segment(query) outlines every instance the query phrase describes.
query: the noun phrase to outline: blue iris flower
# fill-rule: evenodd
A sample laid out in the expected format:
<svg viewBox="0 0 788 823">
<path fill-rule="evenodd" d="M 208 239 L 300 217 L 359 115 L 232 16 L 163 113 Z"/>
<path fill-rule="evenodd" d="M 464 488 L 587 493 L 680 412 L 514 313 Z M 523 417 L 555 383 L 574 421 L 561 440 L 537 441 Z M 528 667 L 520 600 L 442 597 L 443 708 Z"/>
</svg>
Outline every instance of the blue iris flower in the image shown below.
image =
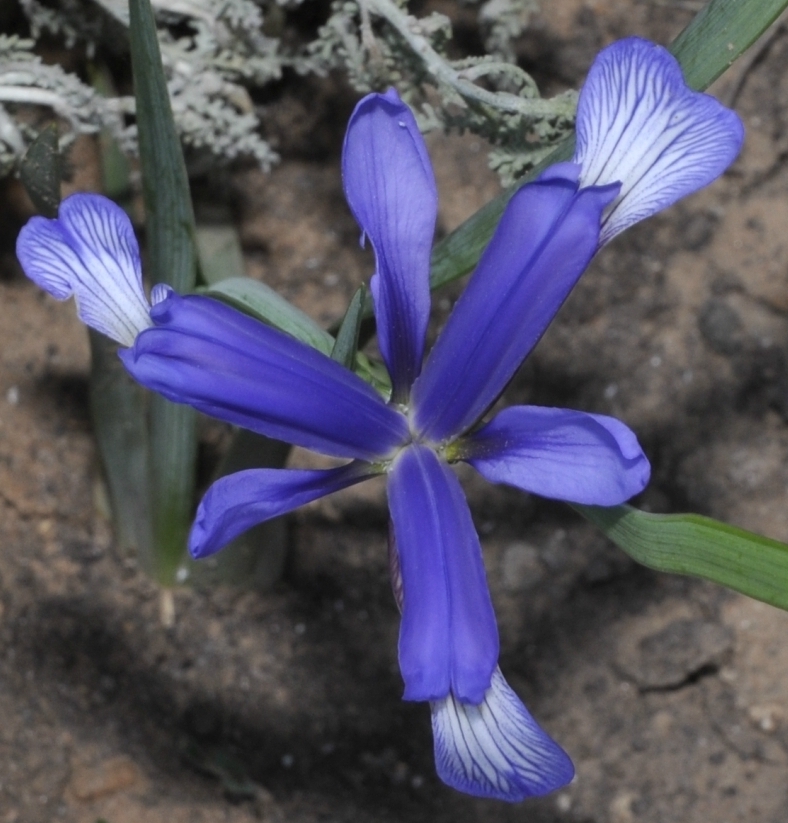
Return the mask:
<svg viewBox="0 0 788 823">
<path fill-rule="evenodd" d="M 437 773 L 447 784 L 470 794 L 513 801 L 550 792 L 572 780 L 573 766 L 565 752 L 539 727 L 505 681 L 498 667 L 499 639 L 478 537 L 452 463 L 465 460 L 487 479 L 560 501 L 605 506 L 620 504 L 644 489 L 651 469 L 632 431 L 611 417 L 555 408 L 514 406 L 482 420 L 547 327 L 598 249 L 623 229 L 717 178 L 738 154 L 744 134 L 738 117 L 708 96 L 687 89 L 675 59 L 662 48 L 632 37 L 607 48 L 596 59 L 579 99 L 574 162 L 554 166 L 514 194 L 480 263 L 426 359 L 424 349 L 430 308 L 429 263 L 437 212 L 437 191 L 426 149 L 412 114 L 393 91 L 365 96 L 351 116 L 344 147 L 343 174 L 347 202 L 375 252 L 376 270 L 371 282 L 380 349 L 393 385 L 387 401 L 358 376 L 303 343 L 214 300 L 154 288 L 150 307 L 143 293 L 138 245 L 125 214 L 107 199 L 81 193 L 64 200 L 57 220 L 33 218 L 20 235 L 17 254 L 27 275 L 60 300 L 75 294 L 81 319 L 124 345 L 119 354 L 130 374 L 147 387 L 230 423 L 351 462 L 328 471 L 252 469 L 216 481 L 200 504 L 188 547 L 195 558 L 209 556 L 249 527 L 376 474 L 386 474 L 392 525 L 392 576 L 402 618 L 398 652 L 406 699 L 431 703 Z"/>
</svg>

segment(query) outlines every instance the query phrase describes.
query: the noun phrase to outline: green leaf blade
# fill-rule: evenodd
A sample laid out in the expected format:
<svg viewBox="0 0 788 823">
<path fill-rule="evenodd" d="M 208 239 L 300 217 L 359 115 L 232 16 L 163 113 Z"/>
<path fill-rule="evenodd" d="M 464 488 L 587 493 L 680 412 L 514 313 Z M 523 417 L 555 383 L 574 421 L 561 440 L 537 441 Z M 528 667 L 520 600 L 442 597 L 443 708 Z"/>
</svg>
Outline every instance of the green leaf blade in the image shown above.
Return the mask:
<svg viewBox="0 0 788 823">
<path fill-rule="evenodd" d="M 787 0 L 711 0 L 671 44 L 670 50 L 681 64 L 688 85 L 697 90 L 704 90 L 728 68 L 756 41 L 777 18 L 788 5 Z"/>
<path fill-rule="evenodd" d="M 700 515 L 688 514 L 662 515 L 643 512 L 626 505 L 609 508 L 575 505 L 575 509 L 600 529 L 617 545 L 638 562 L 659 571 L 704 578 L 780 608 L 788 610 L 788 545 Z"/>
<path fill-rule="evenodd" d="M 182 294 L 193 290 L 196 278 L 195 224 L 185 163 L 172 114 L 150 0 L 130 0 L 130 39 L 148 245 L 149 270 L 153 283 L 165 283 Z M 190 407 L 175 405 L 157 395 L 152 401 L 150 421 L 151 473 L 150 487 L 154 529 L 154 562 L 158 581 L 163 585 L 173 585 L 184 554 L 192 513 L 197 457 L 196 414 Z"/>
<path fill-rule="evenodd" d="M 135 552 L 143 569 L 150 574 L 154 574 L 153 540 L 149 494 L 149 445 L 146 421 L 147 404 L 144 390 L 131 379 L 117 356 L 117 345 L 99 333 L 89 329 L 91 351 L 90 404 L 92 423 L 102 462 L 110 500 L 116 542 L 123 551 L 130 550 Z"/>
<path fill-rule="evenodd" d="M 336 341 L 331 352 L 331 357 L 347 368 L 352 370 L 357 358 L 359 338 L 366 298 L 366 287 L 362 284 L 353 295 L 337 334 Z"/>
</svg>

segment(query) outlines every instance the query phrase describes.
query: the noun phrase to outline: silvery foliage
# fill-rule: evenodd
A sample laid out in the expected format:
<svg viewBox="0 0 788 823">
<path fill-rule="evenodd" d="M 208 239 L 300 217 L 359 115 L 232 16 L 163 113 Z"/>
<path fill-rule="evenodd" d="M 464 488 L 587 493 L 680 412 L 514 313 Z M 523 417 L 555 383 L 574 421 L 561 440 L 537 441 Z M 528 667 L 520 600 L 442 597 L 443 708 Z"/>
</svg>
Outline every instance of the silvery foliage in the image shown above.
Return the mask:
<svg viewBox="0 0 788 823">
<path fill-rule="evenodd" d="M 334 68 L 345 68 L 354 87 L 363 92 L 394 85 L 416 112 L 422 131 L 438 128 L 476 133 L 494 145 L 489 162 L 507 185 L 541 161 L 573 127 L 577 93 L 569 92 L 548 100 L 540 98 L 534 79 L 516 65 L 513 41 L 525 30 L 536 5 L 535 0 L 465 0 L 465 5 L 478 7 L 477 18 L 487 54 L 453 61 L 446 55 L 452 36 L 451 22 L 446 16 L 436 12 L 419 19 L 407 14 L 406 0 L 334 0 L 330 18 L 308 50 L 313 71 L 324 72 Z"/>
<path fill-rule="evenodd" d="M 152 0 L 159 28 L 160 46 L 177 127 L 193 164 L 225 163 L 242 157 L 251 158 L 266 170 L 279 158 L 260 134 L 260 123 L 246 86 L 261 86 L 280 77 L 284 61 L 278 39 L 263 34 L 264 12 L 253 0 Z M 90 118 L 64 118 L 70 136 L 106 128 L 126 151 L 136 151 L 136 129 L 126 126 L 123 115 L 134 115 L 133 97 L 102 98 L 75 75 L 43 65 L 29 53 L 33 43 L 24 43 L 30 67 L 26 81 L 30 94 L 18 93 L 13 102 L 24 107 L 43 105 L 63 119 L 63 111 L 82 111 L 87 106 Z M 60 36 L 67 47 L 84 44 L 90 56 L 102 42 L 128 49 L 128 0 L 96 0 L 101 9 L 83 0 L 59 0 L 57 7 L 46 6 L 39 0 L 20 0 L 36 39 L 45 34 Z M 5 153 L 6 165 L 0 167 L 0 174 L 8 172 L 35 135 L 34 130 Z M 26 112 L 17 104 L 12 110 L 0 111 L 0 121 L 19 124 Z M 52 89 L 58 93 L 59 107 L 42 100 L 38 89 Z M 11 59 L 0 49 L 0 79 Z M 8 99 L 0 96 L 0 107 Z"/>
<path fill-rule="evenodd" d="M 60 66 L 44 64 L 33 52 L 34 41 L 0 34 L 0 177 L 9 173 L 37 134 L 39 125 L 46 125 L 35 116 L 40 107 L 55 113 L 67 128 L 62 142 L 64 146 L 78 133 L 94 133 L 105 127 L 110 129 L 125 150 L 133 147 L 133 135 L 124 124 L 118 101 L 102 97 L 72 74 L 65 72 Z"/>
<path fill-rule="evenodd" d="M 302 0 L 152 0 L 177 128 L 187 149 L 192 170 L 248 157 L 266 170 L 279 158 L 262 136 L 258 115 L 248 91 L 279 79 L 287 66 L 299 73 L 323 75 L 336 68 L 347 73 L 354 87 L 363 92 L 395 86 L 416 111 L 422 129 L 470 130 L 492 142 L 491 164 L 507 184 L 539 162 L 572 127 L 577 99 L 573 92 L 543 101 L 531 77 L 515 65 L 514 40 L 526 29 L 536 0 L 459 0 L 474 8 L 487 54 L 455 61 L 445 55 L 452 36 L 450 20 L 438 12 L 418 19 L 407 14 L 404 0 L 334 0 L 329 17 L 315 40 L 307 44 L 286 29 L 286 12 Z M 32 54 L 30 42 L 5 38 L 0 41 L 0 176 L 12 169 L 37 131 L 30 112 L 54 112 L 67 127 L 65 143 L 76 134 L 107 129 L 127 152 L 136 150 L 135 126 L 126 124 L 135 110 L 133 97 L 103 98 L 74 75 L 44 64 Z M 35 40 L 45 33 L 61 38 L 69 48 L 82 43 L 90 57 L 99 44 L 127 48 L 128 0 L 57 0 L 56 6 L 39 0 L 19 0 L 29 20 Z M 26 66 L 24 80 L 14 73 L 21 60 Z M 12 75 L 14 94 L 2 93 Z"/>
</svg>

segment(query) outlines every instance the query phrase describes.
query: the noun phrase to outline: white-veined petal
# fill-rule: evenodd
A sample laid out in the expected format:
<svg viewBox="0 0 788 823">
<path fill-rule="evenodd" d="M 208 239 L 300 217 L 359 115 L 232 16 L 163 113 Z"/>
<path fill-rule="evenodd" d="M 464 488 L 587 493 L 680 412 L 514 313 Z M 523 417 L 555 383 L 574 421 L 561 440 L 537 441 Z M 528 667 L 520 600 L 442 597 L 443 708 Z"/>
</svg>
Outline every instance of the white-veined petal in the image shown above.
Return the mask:
<svg viewBox="0 0 788 823">
<path fill-rule="evenodd" d="M 726 169 L 739 153 L 744 135 L 743 127 L 737 115 L 708 95 L 694 91 L 686 85 L 678 62 L 666 49 L 639 38 L 626 38 L 600 52 L 592 66 L 580 95 L 577 118 L 577 145 L 574 161 L 582 166 L 581 181 L 583 186 L 622 182 L 621 192 L 609 207 L 604 218 L 600 241 L 604 244 L 630 225 L 670 205 L 680 198 L 710 183 Z"/>
<path fill-rule="evenodd" d="M 38 285 L 60 301 L 75 296 L 79 318 L 88 325 L 126 346 L 132 345 L 138 333 L 152 325 L 149 315 L 149 307 L 143 291 L 139 250 L 130 221 L 124 211 L 110 200 L 99 195 L 80 193 L 66 198 L 61 205 L 57 219 L 33 217 L 20 233 L 17 243 L 17 254 L 25 274 Z"/>
<path fill-rule="evenodd" d="M 574 768 L 567 754 L 539 727 L 497 668 L 483 702 L 478 705 L 464 704 L 452 696 L 431 703 L 436 768 L 439 776 L 448 786 L 471 795 L 517 802 L 529 797 L 544 795 L 568 783 L 574 775 Z"/>
</svg>

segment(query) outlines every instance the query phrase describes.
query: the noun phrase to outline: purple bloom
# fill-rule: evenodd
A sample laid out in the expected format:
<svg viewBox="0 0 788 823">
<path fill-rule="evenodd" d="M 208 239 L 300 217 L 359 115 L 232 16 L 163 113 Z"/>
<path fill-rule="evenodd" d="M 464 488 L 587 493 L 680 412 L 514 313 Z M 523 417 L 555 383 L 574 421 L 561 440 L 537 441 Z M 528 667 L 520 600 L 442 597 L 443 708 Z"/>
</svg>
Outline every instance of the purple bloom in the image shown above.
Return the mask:
<svg viewBox="0 0 788 823">
<path fill-rule="evenodd" d="M 395 591 L 402 615 L 398 655 L 407 699 L 431 703 L 437 771 L 446 784 L 474 795 L 514 801 L 551 792 L 573 778 L 570 758 L 534 721 L 498 670 L 499 640 L 478 538 L 452 463 L 465 460 L 488 479 L 561 501 L 607 506 L 622 503 L 645 488 L 650 467 L 632 431 L 612 418 L 570 410 L 521 406 L 506 409 L 481 426 L 480 421 L 537 342 L 599 247 L 620 231 L 717 177 L 737 155 L 743 134 L 738 118 L 711 98 L 686 88 L 677 63 L 664 49 L 636 38 L 613 44 L 597 58 L 580 97 L 575 162 L 555 166 L 514 194 L 476 271 L 425 362 L 424 351 L 429 308 L 429 258 L 437 211 L 436 187 L 426 150 L 413 116 L 394 91 L 362 99 L 351 118 L 344 146 L 343 175 L 348 203 L 375 252 L 376 271 L 371 281 L 381 349 L 394 389 L 388 402 L 357 376 L 297 340 L 210 299 L 157 290 L 148 313 L 140 283 L 138 253 L 125 215 L 108 201 L 92 195 L 74 195 L 63 203 L 58 220 L 33 219 L 19 237 L 18 254 L 27 275 L 60 299 L 76 293 L 81 318 L 129 347 L 119 352 L 128 371 L 145 386 L 232 423 L 352 462 L 330 471 L 250 470 L 217 480 L 203 499 L 189 540 L 194 557 L 208 556 L 251 526 L 376 474 L 386 474 L 393 533 L 391 564 Z"/>
</svg>

